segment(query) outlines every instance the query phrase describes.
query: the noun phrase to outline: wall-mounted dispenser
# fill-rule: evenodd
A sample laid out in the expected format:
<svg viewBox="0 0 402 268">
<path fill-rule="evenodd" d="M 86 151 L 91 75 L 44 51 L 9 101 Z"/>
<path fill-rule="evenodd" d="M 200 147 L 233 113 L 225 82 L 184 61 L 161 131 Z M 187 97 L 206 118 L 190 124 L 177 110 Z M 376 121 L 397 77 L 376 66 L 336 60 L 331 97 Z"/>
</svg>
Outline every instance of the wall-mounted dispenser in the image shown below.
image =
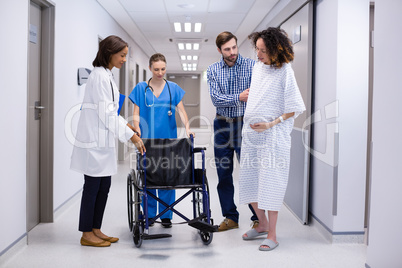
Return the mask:
<svg viewBox="0 0 402 268">
<path fill-rule="evenodd" d="M 90 73 L 91 73 L 91 70 L 86 68 L 79 68 L 78 67 L 77 78 L 78 85 L 82 85 L 86 83 Z"/>
</svg>

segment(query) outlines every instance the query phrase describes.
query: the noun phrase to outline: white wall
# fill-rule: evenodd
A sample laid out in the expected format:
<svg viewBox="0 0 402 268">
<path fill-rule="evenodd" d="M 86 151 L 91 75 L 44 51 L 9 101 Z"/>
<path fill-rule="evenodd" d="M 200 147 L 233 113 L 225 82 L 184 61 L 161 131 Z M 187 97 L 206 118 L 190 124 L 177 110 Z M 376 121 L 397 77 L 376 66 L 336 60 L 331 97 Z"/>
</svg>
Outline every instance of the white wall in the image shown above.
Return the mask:
<svg viewBox="0 0 402 268">
<path fill-rule="evenodd" d="M 315 111 L 321 111 L 322 120 L 314 125 L 314 144 L 315 150 L 332 155 L 332 161 L 322 161 L 327 158 L 317 157 L 313 159 L 311 203 L 311 213 L 329 229 L 334 234 L 364 234 L 364 226 L 367 134 L 368 90 L 368 57 L 369 35 L 369 0 L 348 1 L 344 0 L 336 1 L 317 1 L 315 83 Z M 332 123 L 337 123 L 335 132 L 339 133 L 339 144 L 335 143 L 327 136 Z M 337 117 L 333 119 L 326 110 L 336 100 L 338 109 L 333 109 L 331 113 Z"/>
<path fill-rule="evenodd" d="M 98 36 L 105 38 L 112 34 L 120 36 L 129 43 L 131 50 L 128 62 L 133 65 L 131 69 L 135 68 L 135 63 L 139 63 L 140 73 L 140 81 L 142 81 L 142 69 L 147 69 L 149 58 L 95 0 L 52 0 L 56 7 L 55 26 L 55 48 L 54 107 L 54 209 L 56 210 L 75 194 L 80 191 L 83 183 L 83 176 L 69 169 L 72 146 L 65 134 L 65 119 L 70 109 L 82 101 L 85 86 L 77 86 L 77 68 L 82 67 L 92 69 L 92 63 L 98 48 Z M 28 24 L 29 0 L 24 1 L 4 1 L 0 10 L 0 24 L 5 25 L 13 25 L 13 27 L 0 27 L 0 35 L 8 42 L 0 42 L 3 63 L 0 68 L 0 86 L 3 93 L 7 91 L 8 101 L 4 101 L 0 108 L 1 114 L 6 115 L 12 114 L 11 117 L 2 116 L 1 123 L 7 131 L 1 133 L 1 146 L 0 159 L 2 174 L 0 178 L 0 213 L 1 217 L 0 226 L 0 255 L 26 234 L 26 143 L 27 85 L 27 70 Z M 69 126 L 76 124 L 67 123 L 67 130 L 70 134 Z"/>
<path fill-rule="evenodd" d="M 1 40 L 0 45 L 0 51 L 2 51 L 2 60 L 3 64 L 0 65 L 0 90 L 3 95 L 2 102 L 0 106 L 1 121 L 0 148 L 0 168 L 1 172 L 0 181 L 0 255 L 10 245 L 25 235 L 26 229 L 26 139 L 27 131 L 26 127 L 27 107 L 27 53 L 28 13 L 29 1 L 4 1 L 0 10 L 0 31 Z M 18 19 L 15 18 L 18 13 Z"/>
<path fill-rule="evenodd" d="M 402 40 L 400 33 L 402 4 L 402 0 L 376 0 L 375 4 L 374 39 L 374 68 L 373 103 L 373 142 L 372 165 L 371 200 L 369 227 L 369 239 L 367 251 L 367 263 L 371 268 L 382 267 L 397 268 L 402 266 L 401 244 L 402 232 L 402 216 L 401 211 L 402 197 L 401 162 L 402 142 L 401 135 L 402 127 L 400 121 L 400 105 L 402 98 L 402 91 L 400 86 L 402 54 L 400 47 Z"/>
<path fill-rule="evenodd" d="M 128 35 L 109 15 L 95 0 L 55 0 L 56 8 L 56 23 L 55 27 L 56 33 L 55 48 L 55 114 L 54 131 L 55 135 L 54 140 L 55 151 L 54 158 L 54 208 L 57 209 L 69 198 L 81 189 L 83 182 L 82 175 L 69 169 L 72 146 L 65 136 L 65 116 L 74 105 L 79 104 L 82 100 L 85 86 L 77 86 L 76 79 L 77 68 L 82 67 L 92 69 L 92 62 L 96 55 L 98 44 L 98 36 L 104 38 L 110 35 L 118 35 L 130 44 L 130 54 L 133 58 L 129 59 L 128 62 L 135 62 L 139 64 L 140 70 L 140 81 L 142 81 L 142 69 L 147 68 L 148 62 L 148 56 L 143 53 Z M 67 123 L 66 126 L 72 125 Z"/>
<path fill-rule="evenodd" d="M 339 102 L 339 153 L 338 182 L 337 215 L 334 219 L 334 232 L 364 232 L 364 226 L 366 183 L 367 127 L 368 110 L 369 52 L 369 24 L 370 0 L 338 0 L 338 29 L 337 52 L 337 98 Z"/>
</svg>

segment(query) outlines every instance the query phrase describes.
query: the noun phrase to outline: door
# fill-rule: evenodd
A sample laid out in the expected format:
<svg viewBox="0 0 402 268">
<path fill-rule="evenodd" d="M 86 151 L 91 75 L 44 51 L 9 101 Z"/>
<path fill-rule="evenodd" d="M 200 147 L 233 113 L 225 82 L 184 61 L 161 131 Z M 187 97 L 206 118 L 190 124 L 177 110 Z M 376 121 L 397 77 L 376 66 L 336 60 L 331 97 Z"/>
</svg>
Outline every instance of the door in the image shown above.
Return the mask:
<svg viewBox="0 0 402 268">
<path fill-rule="evenodd" d="M 176 83 L 186 92 L 182 100 L 185 109 L 188 116 L 189 121 L 190 125 L 190 128 L 200 128 L 200 75 L 196 74 L 168 74 L 168 80 Z M 181 120 L 178 113 L 176 113 L 176 120 L 178 127 L 182 127 Z"/>
<path fill-rule="evenodd" d="M 54 133 L 53 129 L 54 121 L 54 83 L 53 79 L 54 75 L 54 27 L 55 9 L 53 5 L 45 0 L 34 0 L 30 1 L 29 18 L 28 49 L 28 76 L 27 99 L 27 180 L 26 185 L 27 217 L 27 231 L 29 231 L 40 222 L 53 222 L 53 149 Z"/>
<path fill-rule="evenodd" d="M 285 30 L 292 41 L 295 57 L 292 65 L 298 85 L 306 107 L 306 111 L 297 118 L 291 136 L 292 141 L 291 148 L 290 165 L 288 187 L 285 196 L 284 203 L 304 225 L 308 223 L 308 210 L 310 155 L 307 149 L 310 148 L 310 126 L 304 124 L 311 115 L 312 107 L 312 57 L 313 13 L 313 4 L 310 2 L 303 7 L 283 23 L 280 27 Z"/>
<path fill-rule="evenodd" d="M 370 213 L 370 207 L 371 185 L 371 177 L 372 143 L 372 126 L 373 104 L 373 88 L 374 66 L 373 62 L 374 60 L 374 42 L 373 44 L 374 36 L 374 14 L 375 10 L 374 3 L 371 3 L 370 8 L 370 33 L 369 56 L 369 81 L 368 116 L 367 152 L 367 157 L 366 164 L 367 162 L 366 183 L 365 217 L 364 224 L 365 228 L 367 228 L 366 235 L 367 235 L 366 244 L 368 244 L 368 233 Z"/>
<path fill-rule="evenodd" d="M 40 94 L 41 82 L 40 76 L 41 66 L 41 9 L 39 5 L 31 2 L 30 7 L 29 30 L 29 39 L 28 50 L 29 54 L 28 63 L 28 115 L 27 156 L 27 231 L 30 230 L 40 222 L 40 138 L 40 129 L 42 109 L 43 107 L 40 102 L 41 98 Z"/>
</svg>

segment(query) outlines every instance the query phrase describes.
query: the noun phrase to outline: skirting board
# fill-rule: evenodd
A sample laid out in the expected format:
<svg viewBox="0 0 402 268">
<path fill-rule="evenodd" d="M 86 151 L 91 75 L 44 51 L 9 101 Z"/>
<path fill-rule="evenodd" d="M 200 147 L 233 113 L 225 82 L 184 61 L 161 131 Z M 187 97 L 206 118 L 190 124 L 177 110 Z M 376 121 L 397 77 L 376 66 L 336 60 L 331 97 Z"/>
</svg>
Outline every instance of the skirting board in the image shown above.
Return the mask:
<svg viewBox="0 0 402 268">
<path fill-rule="evenodd" d="M 335 233 L 330 230 L 322 223 L 313 216 L 310 213 L 309 217 L 310 222 L 310 226 L 314 228 L 321 234 L 331 243 L 354 243 L 361 244 L 365 243 L 365 233 L 363 232 L 359 233 L 355 232 L 343 232 Z"/>
<path fill-rule="evenodd" d="M 25 234 L 7 248 L 4 251 L 0 252 L 0 267 L 7 264 L 8 260 L 9 261 L 21 251 L 27 247 L 27 242 L 28 244 L 27 238 L 27 234 Z"/>
</svg>

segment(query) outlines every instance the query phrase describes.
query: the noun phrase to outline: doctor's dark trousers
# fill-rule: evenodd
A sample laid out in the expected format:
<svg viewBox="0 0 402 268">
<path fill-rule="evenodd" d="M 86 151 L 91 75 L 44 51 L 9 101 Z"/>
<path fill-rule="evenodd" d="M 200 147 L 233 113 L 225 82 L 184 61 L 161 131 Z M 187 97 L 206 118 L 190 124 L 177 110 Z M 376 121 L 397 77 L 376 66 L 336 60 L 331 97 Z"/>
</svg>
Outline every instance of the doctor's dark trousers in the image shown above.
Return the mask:
<svg viewBox="0 0 402 268">
<path fill-rule="evenodd" d="M 79 224 L 79 231 L 86 232 L 90 232 L 94 229 L 101 229 L 102 221 L 107 200 L 109 191 L 111 184 L 111 176 L 99 177 L 92 177 L 84 174 L 84 183 L 81 204 Z"/>
<path fill-rule="evenodd" d="M 218 184 L 217 189 L 223 216 L 232 220 L 238 223 L 239 219 L 239 214 L 236 206 L 234 202 L 234 191 L 233 176 L 232 176 L 234 165 L 234 154 L 236 153 L 238 161 L 240 159 L 242 126 L 244 125 L 241 119 L 233 122 L 227 122 L 222 119 L 215 118 L 214 123 L 214 145 L 215 163 L 219 181 Z M 251 221 L 259 220 L 250 204 L 249 205 L 252 214 Z"/>
</svg>

